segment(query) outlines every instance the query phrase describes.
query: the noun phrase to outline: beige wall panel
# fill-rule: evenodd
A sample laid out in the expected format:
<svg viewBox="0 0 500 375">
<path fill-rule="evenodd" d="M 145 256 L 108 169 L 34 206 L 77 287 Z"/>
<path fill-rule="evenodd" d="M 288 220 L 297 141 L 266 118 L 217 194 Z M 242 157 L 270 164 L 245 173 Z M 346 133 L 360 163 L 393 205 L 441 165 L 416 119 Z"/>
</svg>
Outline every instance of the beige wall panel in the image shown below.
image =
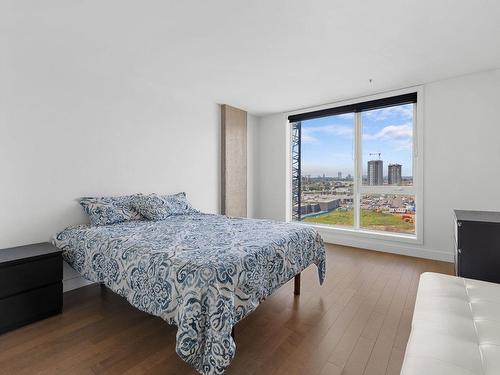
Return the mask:
<svg viewBox="0 0 500 375">
<path fill-rule="evenodd" d="M 247 217 L 247 112 L 227 105 L 221 105 L 221 112 L 222 140 L 221 144 L 222 152 L 222 175 L 221 191 L 222 195 L 221 204 L 221 209 L 222 213 L 229 216 Z"/>
</svg>

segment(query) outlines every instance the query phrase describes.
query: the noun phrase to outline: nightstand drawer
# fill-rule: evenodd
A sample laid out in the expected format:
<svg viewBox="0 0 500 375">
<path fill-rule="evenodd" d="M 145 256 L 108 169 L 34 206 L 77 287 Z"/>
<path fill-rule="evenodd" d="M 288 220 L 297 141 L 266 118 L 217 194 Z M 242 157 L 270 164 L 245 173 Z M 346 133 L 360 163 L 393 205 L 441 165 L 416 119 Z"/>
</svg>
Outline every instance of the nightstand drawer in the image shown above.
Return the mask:
<svg viewBox="0 0 500 375">
<path fill-rule="evenodd" d="M 19 327 L 25 324 L 33 322 L 61 312 L 62 306 L 62 282 L 57 283 L 2 299 L 0 299 L 0 333 L 12 329 Z"/>
<path fill-rule="evenodd" d="M 53 256 L 29 260 L 25 262 L 0 266 L 0 298 L 4 298 L 19 293 L 57 282 L 62 281 L 62 258 L 60 253 Z"/>
</svg>

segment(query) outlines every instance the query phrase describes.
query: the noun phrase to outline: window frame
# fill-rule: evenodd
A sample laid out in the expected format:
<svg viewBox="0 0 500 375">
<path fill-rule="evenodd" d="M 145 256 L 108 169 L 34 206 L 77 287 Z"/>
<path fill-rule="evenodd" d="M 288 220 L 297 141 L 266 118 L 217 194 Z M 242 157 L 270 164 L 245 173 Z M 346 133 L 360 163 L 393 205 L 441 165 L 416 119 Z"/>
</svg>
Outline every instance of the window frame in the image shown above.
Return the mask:
<svg viewBox="0 0 500 375">
<path fill-rule="evenodd" d="M 423 117 L 424 97 L 423 86 L 417 86 L 343 101 L 310 108 L 303 109 L 286 113 L 287 117 L 291 115 L 297 115 L 308 112 L 326 110 L 338 107 L 353 105 L 374 100 L 384 99 L 389 97 L 413 93 L 417 93 L 417 101 L 413 107 L 413 186 L 399 186 L 391 185 L 375 186 L 363 185 L 362 180 L 363 171 L 362 144 L 362 112 L 354 113 L 355 117 L 354 154 L 354 175 L 355 181 L 353 189 L 354 209 L 354 228 L 301 222 L 294 221 L 301 224 L 314 227 L 323 232 L 334 234 L 350 235 L 356 237 L 376 239 L 417 244 L 423 244 L 423 220 L 424 216 L 423 197 Z M 414 195 L 415 203 L 415 234 L 409 234 L 360 228 L 360 211 L 359 207 L 361 194 L 389 194 Z M 287 120 L 286 141 L 287 167 L 286 180 L 286 221 L 292 222 L 292 168 L 291 145 L 292 123 Z"/>
</svg>

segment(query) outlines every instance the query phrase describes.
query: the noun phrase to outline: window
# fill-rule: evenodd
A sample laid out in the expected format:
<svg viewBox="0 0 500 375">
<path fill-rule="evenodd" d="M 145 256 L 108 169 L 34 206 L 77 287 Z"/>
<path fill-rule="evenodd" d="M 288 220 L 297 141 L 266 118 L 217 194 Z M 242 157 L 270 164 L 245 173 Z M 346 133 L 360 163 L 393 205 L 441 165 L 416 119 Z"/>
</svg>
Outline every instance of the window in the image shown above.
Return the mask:
<svg viewBox="0 0 500 375">
<path fill-rule="evenodd" d="M 359 231 L 417 237 L 417 188 L 416 169 L 417 163 L 416 134 L 417 92 L 289 116 L 292 134 L 291 141 L 292 173 L 291 178 L 292 220 L 318 225 L 325 225 Z"/>
</svg>

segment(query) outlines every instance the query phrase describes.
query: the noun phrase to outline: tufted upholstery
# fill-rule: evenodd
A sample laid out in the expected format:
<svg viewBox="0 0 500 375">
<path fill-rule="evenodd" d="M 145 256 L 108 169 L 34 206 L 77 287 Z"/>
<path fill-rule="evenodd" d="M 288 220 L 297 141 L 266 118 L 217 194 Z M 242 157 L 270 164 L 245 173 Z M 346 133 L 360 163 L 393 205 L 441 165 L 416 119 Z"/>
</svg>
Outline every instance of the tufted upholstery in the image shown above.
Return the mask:
<svg viewBox="0 0 500 375">
<path fill-rule="evenodd" d="M 496 375 L 500 374 L 500 284 L 486 282 L 433 273 L 425 273 L 421 275 L 413 318 L 411 335 L 407 347 L 401 375 L 468 375 L 477 374 Z"/>
</svg>

